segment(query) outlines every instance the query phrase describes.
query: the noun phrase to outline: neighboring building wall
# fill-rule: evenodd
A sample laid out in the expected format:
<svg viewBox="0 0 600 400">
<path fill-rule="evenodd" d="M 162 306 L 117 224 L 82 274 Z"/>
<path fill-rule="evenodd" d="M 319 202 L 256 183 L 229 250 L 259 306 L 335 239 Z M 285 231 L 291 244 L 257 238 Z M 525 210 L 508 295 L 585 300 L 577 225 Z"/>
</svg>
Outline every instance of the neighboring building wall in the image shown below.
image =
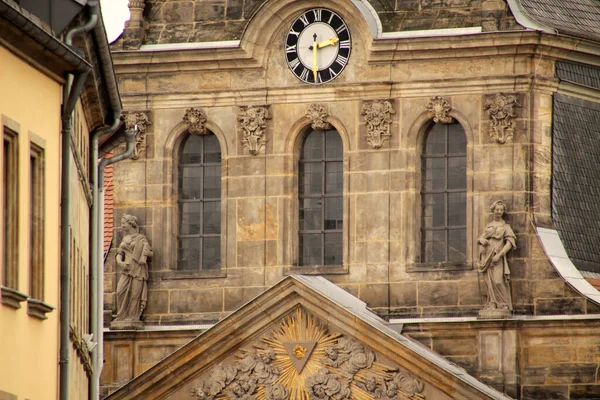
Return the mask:
<svg viewBox="0 0 600 400">
<path fill-rule="evenodd" d="M 0 388 L 0 397 L 7 398 L 14 395 L 21 399 L 53 399 L 58 397 L 58 352 L 60 236 L 59 232 L 60 210 L 60 125 L 61 85 L 0 45 L 0 115 L 2 126 L 17 132 L 19 153 L 18 171 L 18 285 L 17 290 L 26 296 L 30 295 L 30 283 L 33 278 L 30 273 L 30 231 L 29 227 L 30 181 L 30 143 L 34 142 L 38 147 L 43 148 L 45 169 L 44 216 L 43 299 L 38 299 L 55 308 L 52 312 L 46 313 L 47 320 L 27 314 L 32 302 L 26 300 L 20 303 L 21 307 L 16 309 L 5 304 L 0 305 Z M 0 209 L 0 217 L 4 221 L 3 209 Z M 7 235 L 3 229 L 0 235 Z M 4 268 L 4 258 L 0 263 Z"/>
</svg>

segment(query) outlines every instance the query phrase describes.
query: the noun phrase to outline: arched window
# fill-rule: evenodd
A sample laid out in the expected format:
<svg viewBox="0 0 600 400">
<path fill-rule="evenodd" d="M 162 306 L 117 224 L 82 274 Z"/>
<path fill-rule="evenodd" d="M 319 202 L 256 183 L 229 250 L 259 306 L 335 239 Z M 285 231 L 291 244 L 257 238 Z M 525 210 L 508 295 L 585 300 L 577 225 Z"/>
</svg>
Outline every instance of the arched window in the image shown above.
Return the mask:
<svg viewBox="0 0 600 400">
<path fill-rule="evenodd" d="M 343 191 L 343 148 L 340 135 L 335 129 L 325 131 L 311 131 L 305 138 L 302 146 L 299 163 L 299 265 L 303 266 L 326 265 L 342 265 Z"/>
<path fill-rule="evenodd" d="M 451 124 L 434 124 L 426 134 L 422 157 L 422 235 L 421 239 L 422 255 L 422 263 L 444 263 L 460 264 L 466 262 L 466 148 L 467 144 L 465 132 L 459 123 Z"/>
<path fill-rule="evenodd" d="M 177 266 L 179 270 L 210 270 L 219 269 L 221 264 L 220 238 L 221 230 L 221 153 L 219 141 L 214 134 L 202 135 L 189 135 L 184 140 L 180 148 L 178 160 L 178 229 L 178 255 Z"/>
</svg>

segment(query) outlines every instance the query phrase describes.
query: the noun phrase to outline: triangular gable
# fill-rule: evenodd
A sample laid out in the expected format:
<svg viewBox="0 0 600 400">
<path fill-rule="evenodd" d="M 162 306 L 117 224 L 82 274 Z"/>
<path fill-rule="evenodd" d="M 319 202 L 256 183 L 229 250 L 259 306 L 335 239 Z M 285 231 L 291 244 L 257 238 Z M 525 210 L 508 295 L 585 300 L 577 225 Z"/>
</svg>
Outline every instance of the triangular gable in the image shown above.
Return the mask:
<svg viewBox="0 0 600 400">
<path fill-rule="evenodd" d="M 478 381 L 461 369 L 412 339 L 403 336 L 386 326 L 385 322 L 369 311 L 364 303 L 322 277 L 289 276 L 109 396 L 106 400 L 129 399 L 191 399 L 203 400 L 224 399 L 241 400 L 376 399 L 411 400 L 438 399 L 509 399 L 504 395 Z"/>
</svg>

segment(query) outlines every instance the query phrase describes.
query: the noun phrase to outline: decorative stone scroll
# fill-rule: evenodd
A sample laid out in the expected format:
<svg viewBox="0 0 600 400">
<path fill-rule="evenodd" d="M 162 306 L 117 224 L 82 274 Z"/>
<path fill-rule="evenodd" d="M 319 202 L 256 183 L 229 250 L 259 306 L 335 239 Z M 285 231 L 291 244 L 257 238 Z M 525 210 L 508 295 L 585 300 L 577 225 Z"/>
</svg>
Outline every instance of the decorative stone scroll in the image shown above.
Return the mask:
<svg viewBox="0 0 600 400">
<path fill-rule="evenodd" d="M 432 96 L 426 107 L 433 119 L 434 123 L 439 123 L 448 124 L 452 122 L 452 118 L 449 114 L 451 110 L 450 104 L 447 100 L 440 96 Z"/>
<path fill-rule="evenodd" d="M 311 120 L 311 125 L 312 129 L 317 130 L 326 130 L 331 129 L 331 125 L 327 121 L 329 114 L 321 104 L 310 104 L 307 110 L 306 117 Z"/>
<path fill-rule="evenodd" d="M 241 107 L 237 118 L 239 123 L 239 128 L 242 134 L 242 145 L 248 150 L 251 155 L 257 155 L 262 147 L 264 147 L 267 142 L 265 136 L 267 120 L 271 118 L 268 110 L 268 106 L 262 106 L 256 107 L 251 106 L 247 107 Z"/>
<path fill-rule="evenodd" d="M 132 157 L 130 158 L 135 160 L 139 159 L 141 153 L 145 151 L 146 147 L 146 139 L 145 135 L 147 126 L 152 124 L 145 112 L 125 112 L 122 118 L 125 124 L 126 130 L 133 130 L 137 127 L 134 137 L 135 141 L 134 151 Z"/>
<path fill-rule="evenodd" d="M 517 101 L 517 94 L 509 94 L 497 93 L 496 95 L 485 100 L 484 107 L 491 119 L 491 124 L 489 132 L 490 136 L 498 143 L 503 144 L 512 139 L 514 132 L 514 119 L 516 116 L 516 107 L 520 106 Z"/>
<path fill-rule="evenodd" d="M 187 109 L 184 115 L 183 120 L 188 126 L 188 130 L 191 134 L 202 135 L 207 135 L 207 130 L 206 126 L 207 118 L 205 113 L 203 110 L 196 108 Z"/>
<path fill-rule="evenodd" d="M 396 114 L 391 101 L 385 100 L 375 100 L 370 102 L 366 102 L 363 106 L 361 114 L 365 116 L 365 120 L 367 129 L 367 142 L 375 149 L 379 149 L 391 135 L 390 130 L 392 122 L 391 114 Z"/>
<path fill-rule="evenodd" d="M 230 399 L 241 400 L 336 400 L 348 399 L 367 400 L 372 399 L 397 400 L 405 399 L 424 400 L 424 384 L 405 370 L 392 367 L 378 362 L 376 353 L 364 345 L 339 333 L 332 333 L 299 308 L 294 314 L 284 319 L 279 328 L 261 339 L 261 344 L 241 350 L 235 361 L 214 366 L 208 373 L 208 378 L 201 381 L 191 388 L 191 397 L 200 400 Z"/>
</svg>

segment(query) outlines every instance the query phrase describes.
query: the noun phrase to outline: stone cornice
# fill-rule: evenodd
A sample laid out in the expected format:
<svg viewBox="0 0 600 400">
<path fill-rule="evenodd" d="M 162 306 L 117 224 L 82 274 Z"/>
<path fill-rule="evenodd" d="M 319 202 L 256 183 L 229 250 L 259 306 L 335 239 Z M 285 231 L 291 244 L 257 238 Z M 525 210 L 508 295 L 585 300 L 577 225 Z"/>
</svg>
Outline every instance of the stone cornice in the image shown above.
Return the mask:
<svg viewBox="0 0 600 400">
<path fill-rule="evenodd" d="M 584 40 L 561 36 L 551 36 L 530 31 L 517 31 L 513 32 L 499 32 L 457 36 L 404 38 L 390 39 L 375 39 L 368 47 L 368 63 L 386 63 L 396 61 L 453 59 L 524 55 L 540 55 L 544 57 L 557 58 L 581 62 L 582 58 L 593 65 L 600 65 L 600 45 Z M 182 50 L 152 51 L 113 51 L 113 61 L 118 74 L 139 73 L 142 68 L 147 73 L 160 73 L 194 71 L 221 71 L 229 69 L 249 69 L 265 67 L 267 49 L 259 49 L 254 45 L 244 47 L 243 41 L 241 47 L 233 48 L 217 48 Z"/>
</svg>

